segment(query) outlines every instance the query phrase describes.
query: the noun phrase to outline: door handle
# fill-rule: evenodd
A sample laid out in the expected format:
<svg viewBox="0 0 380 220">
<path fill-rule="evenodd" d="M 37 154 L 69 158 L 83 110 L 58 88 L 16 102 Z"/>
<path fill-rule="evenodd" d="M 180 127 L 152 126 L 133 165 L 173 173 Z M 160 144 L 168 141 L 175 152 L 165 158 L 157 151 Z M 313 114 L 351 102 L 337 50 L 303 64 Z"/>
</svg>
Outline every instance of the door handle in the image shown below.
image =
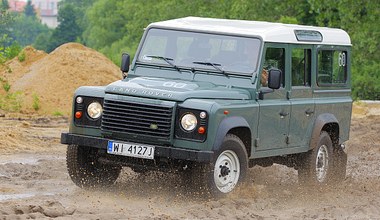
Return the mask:
<svg viewBox="0 0 380 220">
<path fill-rule="evenodd" d="M 279 113 L 281 119 L 282 118 L 283 118 L 289 115 L 289 113 L 282 111 Z"/>
<path fill-rule="evenodd" d="M 309 116 L 314 113 L 314 111 L 310 109 L 307 109 L 305 112 L 306 115 Z"/>
</svg>

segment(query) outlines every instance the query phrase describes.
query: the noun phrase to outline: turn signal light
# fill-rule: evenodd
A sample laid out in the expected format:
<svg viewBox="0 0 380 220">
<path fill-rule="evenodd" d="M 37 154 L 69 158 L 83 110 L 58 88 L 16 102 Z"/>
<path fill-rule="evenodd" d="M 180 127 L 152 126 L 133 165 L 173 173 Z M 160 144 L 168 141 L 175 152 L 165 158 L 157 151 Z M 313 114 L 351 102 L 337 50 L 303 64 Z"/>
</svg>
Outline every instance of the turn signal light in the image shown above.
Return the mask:
<svg viewBox="0 0 380 220">
<path fill-rule="evenodd" d="M 205 132 L 205 128 L 202 126 L 198 128 L 198 133 L 200 134 L 204 134 Z"/>
<path fill-rule="evenodd" d="M 77 111 L 75 114 L 75 118 L 80 119 L 82 116 L 82 112 L 81 111 Z"/>
</svg>

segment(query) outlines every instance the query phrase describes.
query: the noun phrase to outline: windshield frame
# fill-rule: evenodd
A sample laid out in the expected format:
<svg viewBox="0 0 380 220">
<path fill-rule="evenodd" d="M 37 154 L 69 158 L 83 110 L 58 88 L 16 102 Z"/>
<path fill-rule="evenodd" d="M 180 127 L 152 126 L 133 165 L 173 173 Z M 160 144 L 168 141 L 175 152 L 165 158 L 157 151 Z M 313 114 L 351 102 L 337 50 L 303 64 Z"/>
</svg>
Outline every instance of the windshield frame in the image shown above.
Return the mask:
<svg viewBox="0 0 380 220">
<path fill-rule="evenodd" d="M 145 62 L 141 59 L 139 59 L 140 55 L 143 51 L 144 46 L 147 41 L 149 34 L 151 30 L 158 30 L 179 32 L 183 32 L 184 34 L 189 33 L 208 35 L 213 35 L 218 36 L 221 38 L 226 37 L 241 38 L 247 40 L 255 40 L 257 45 L 257 50 L 255 60 L 254 60 L 252 69 L 248 72 L 243 72 L 227 70 L 222 70 L 226 75 L 249 76 L 253 76 L 258 70 L 260 65 L 262 52 L 263 48 L 263 39 L 259 36 L 246 35 L 230 33 L 209 31 L 195 30 L 172 28 L 153 27 L 155 26 L 146 29 L 140 43 L 132 64 L 132 70 L 136 65 L 165 67 L 174 68 L 165 62 Z M 198 65 L 194 66 L 182 65 L 178 64 L 174 59 L 174 63 L 178 69 L 183 70 L 187 70 L 203 72 L 210 72 L 221 73 L 220 71 L 208 65 Z M 152 55 L 163 56 L 158 54 L 148 54 Z M 211 62 L 213 61 L 201 61 L 203 62 Z M 202 60 L 193 60 L 196 61 L 200 61 Z M 172 57 L 167 56 L 171 59 Z"/>
</svg>

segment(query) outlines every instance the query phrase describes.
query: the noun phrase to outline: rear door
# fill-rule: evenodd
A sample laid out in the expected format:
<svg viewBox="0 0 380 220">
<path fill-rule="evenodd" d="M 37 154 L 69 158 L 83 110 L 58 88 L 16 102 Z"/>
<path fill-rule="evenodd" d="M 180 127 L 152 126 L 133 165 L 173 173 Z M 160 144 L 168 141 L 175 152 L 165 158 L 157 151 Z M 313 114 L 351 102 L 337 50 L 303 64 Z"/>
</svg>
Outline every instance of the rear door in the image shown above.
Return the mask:
<svg viewBox="0 0 380 220">
<path fill-rule="evenodd" d="M 311 85 L 311 77 L 312 71 L 315 71 L 315 61 L 312 65 L 312 60 L 316 58 L 312 54 L 312 45 L 300 45 L 298 46 L 290 46 L 291 60 L 291 75 L 290 73 L 291 81 L 291 91 L 289 95 L 289 100 L 291 104 L 291 110 L 288 143 L 288 148 L 302 147 L 306 147 L 310 138 L 312 128 L 314 124 L 315 116 L 315 107 Z"/>
</svg>

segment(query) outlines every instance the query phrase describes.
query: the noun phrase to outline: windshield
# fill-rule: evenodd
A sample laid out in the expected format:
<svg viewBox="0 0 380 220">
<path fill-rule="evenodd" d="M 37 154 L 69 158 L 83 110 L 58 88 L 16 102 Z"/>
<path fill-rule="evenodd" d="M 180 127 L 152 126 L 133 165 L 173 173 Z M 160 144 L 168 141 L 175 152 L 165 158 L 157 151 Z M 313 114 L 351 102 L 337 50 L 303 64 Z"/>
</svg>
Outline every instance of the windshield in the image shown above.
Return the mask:
<svg viewBox="0 0 380 220">
<path fill-rule="evenodd" d="M 252 38 L 212 34 L 191 32 L 159 29 L 150 29 L 146 37 L 141 50 L 137 59 L 138 62 L 165 65 L 183 68 L 205 69 L 211 71 L 225 73 L 225 72 L 249 75 L 256 71 L 260 47 L 260 40 L 256 38 Z"/>
</svg>

